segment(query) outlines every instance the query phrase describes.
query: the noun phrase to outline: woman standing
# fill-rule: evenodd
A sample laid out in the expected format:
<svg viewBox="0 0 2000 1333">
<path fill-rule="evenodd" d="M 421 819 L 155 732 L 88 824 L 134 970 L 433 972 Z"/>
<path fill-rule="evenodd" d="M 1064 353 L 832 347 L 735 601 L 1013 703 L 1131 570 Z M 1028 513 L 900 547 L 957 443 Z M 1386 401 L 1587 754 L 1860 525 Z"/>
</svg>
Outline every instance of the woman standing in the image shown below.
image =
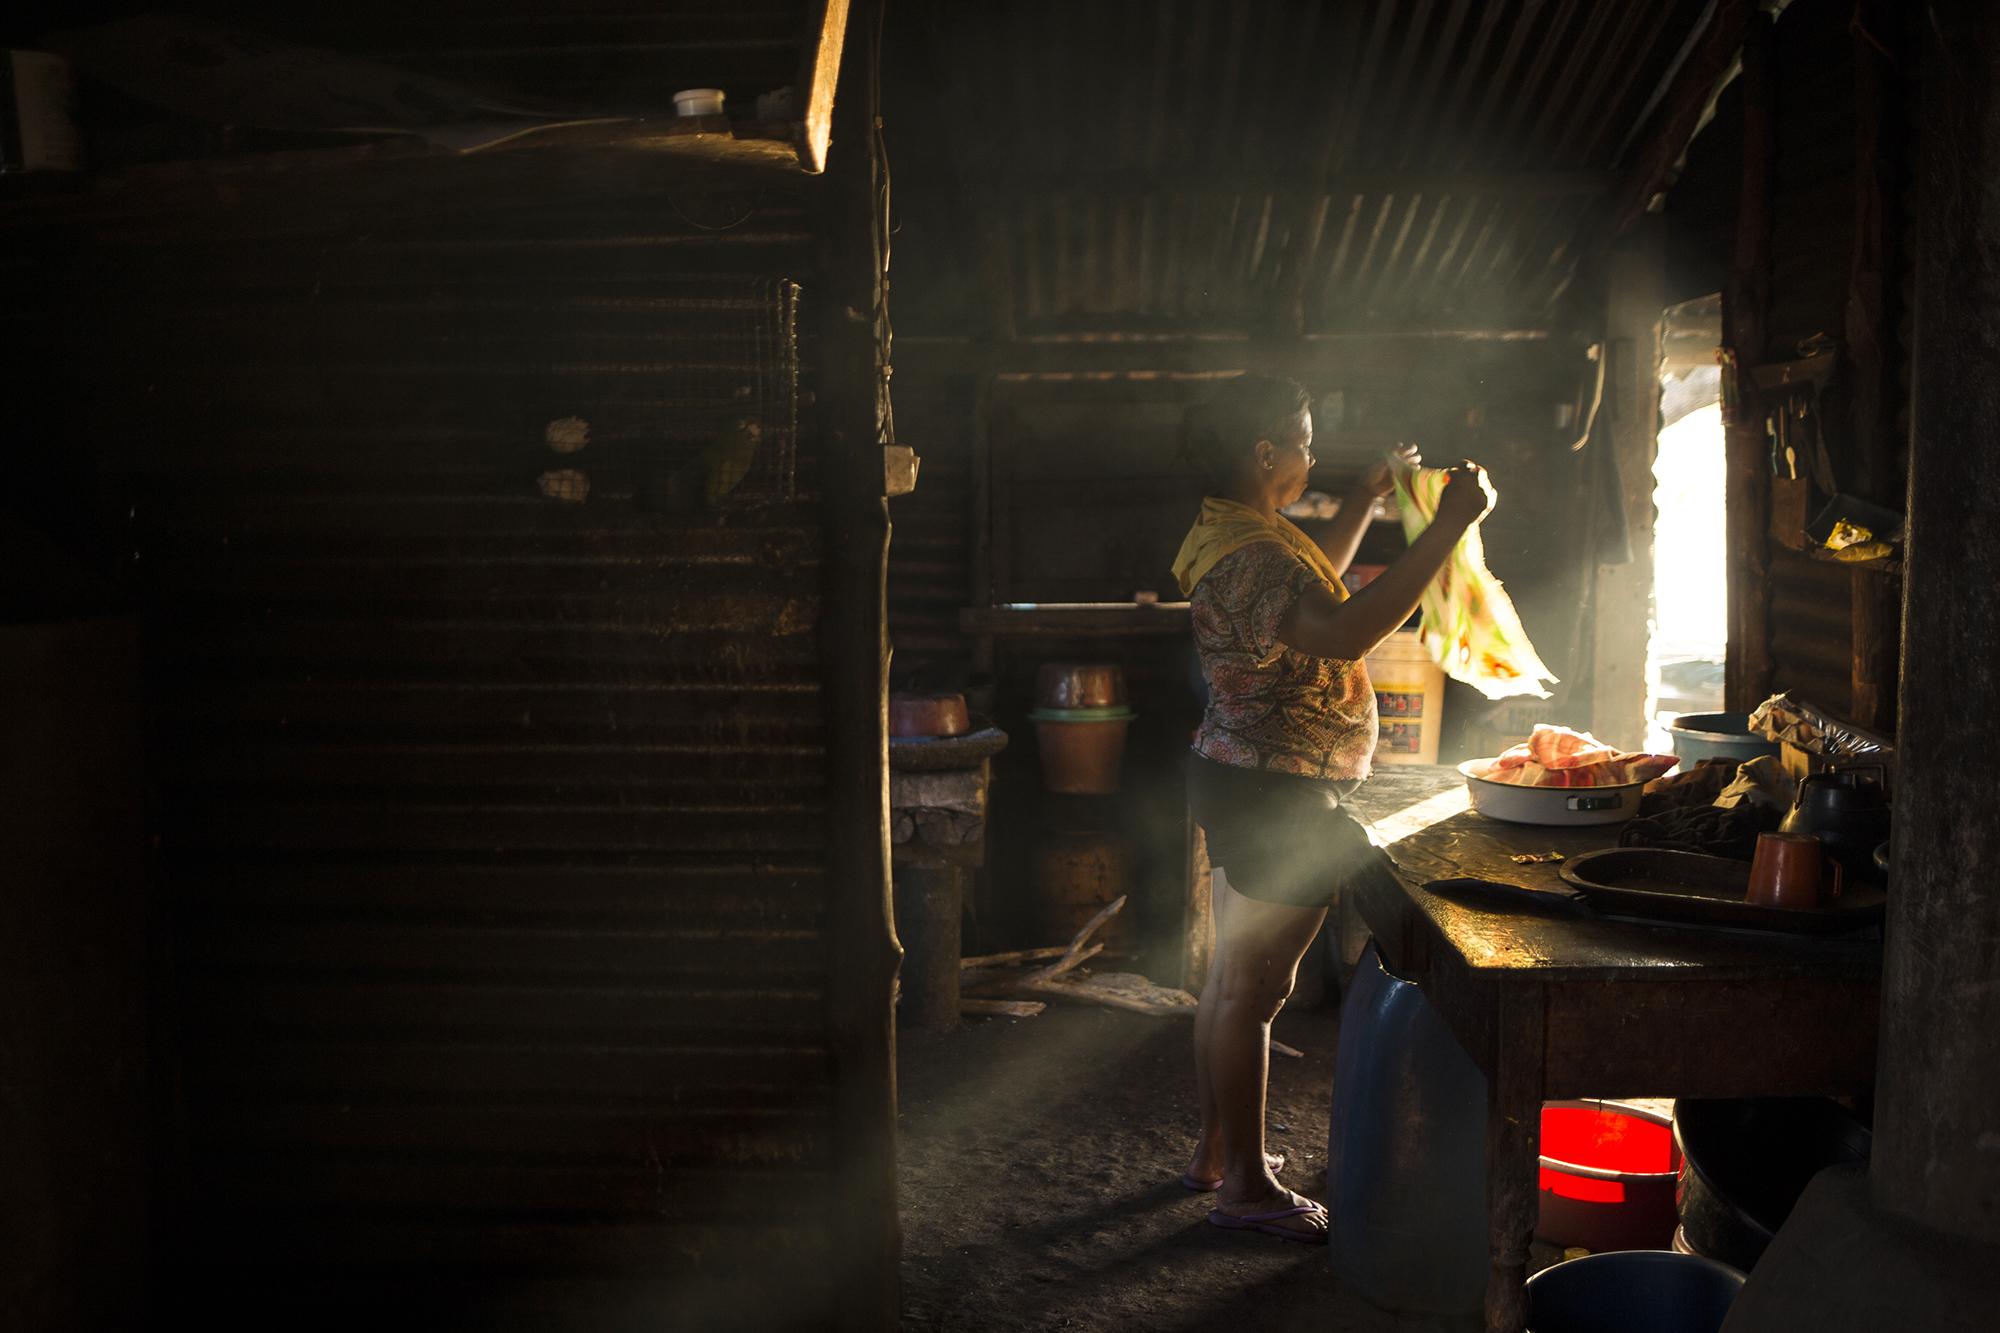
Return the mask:
<svg viewBox="0 0 2000 1333">
<path fill-rule="evenodd" d="M 1246 374 L 1225 383 L 1210 403 L 1189 412 L 1188 442 L 1210 473 L 1210 493 L 1173 569 L 1191 602 L 1196 644 L 1211 697 L 1190 758 L 1189 806 L 1206 835 L 1211 864 L 1226 872 L 1213 897 L 1218 945 L 1196 1018 L 1195 1053 L 1203 1129 L 1183 1181 L 1191 1189 L 1218 1191 L 1210 1223 L 1320 1244 L 1326 1240 L 1325 1209 L 1282 1186 L 1274 1174 L 1284 1163 L 1263 1152 L 1270 1024 L 1292 987 L 1297 966 L 1344 882 L 1371 853 L 1366 834 L 1342 806 L 1369 771 L 1378 728 L 1374 695 L 1362 658 L 1407 621 L 1465 530 L 1484 514 L 1490 498 L 1475 464 L 1455 468 L 1433 525 L 1365 589 L 1349 597 L 1341 583 L 1378 499 L 1392 489 L 1388 462 L 1366 472 L 1319 545 L 1278 512 L 1302 496 L 1313 461 L 1310 398 L 1291 380 Z"/>
</svg>

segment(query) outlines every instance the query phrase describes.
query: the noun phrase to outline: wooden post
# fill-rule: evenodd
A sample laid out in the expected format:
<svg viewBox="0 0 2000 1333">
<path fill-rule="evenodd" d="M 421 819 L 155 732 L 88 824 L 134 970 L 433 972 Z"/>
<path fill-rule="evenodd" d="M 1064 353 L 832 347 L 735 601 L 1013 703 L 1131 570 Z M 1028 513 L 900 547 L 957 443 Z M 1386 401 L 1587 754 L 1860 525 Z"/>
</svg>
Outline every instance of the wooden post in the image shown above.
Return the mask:
<svg viewBox="0 0 2000 1333">
<path fill-rule="evenodd" d="M 1652 545 L 1654 468 L 1659 423 L 1658 326 L 1665 306 L 1663 229 L 1659 218 L 1648 218 L 1615 244 L 1606 262 L 1606 377 L 1604 400 L 1589 449 L 1607 451 L 1592 464 L 1616 478 L 1615 490 L 1593 486 L 1601 505 L 1623 507 L 1616 521 L 1630 535 L 1630 560 L 1606 564 L 1593 555 L 1594 603 L 1589 691 L 1590 727 L 1595 735 L 1630 749 L 1643 749 L 1646 726 L 1646 662 L 1655 559 Z"/>
<path fill-rule="evenodd" d="M 984 610 L 997 602 L 997 551 L 993 435 L 993 415 L 998 397 L 994 372 L 988 365 L 976 371 L 973 407 L 972 520 L 968 567 L 971 580 L 971 607 Z M 1011 200 L 989 195 L 983 199 L 968 190 L 965 195 L 967 205 L 979 219 L 980 286 L 990 319 L 990 347 L 1007 348 L 1017 343 L 1017 303 L 1012 241 L 1007 222 Z M 981 693 L 978 702 L 989 711 L 994 707 L 996 656 L 993 635 L 981 633 L 972 644 L 972 677 Z"/>
<path fill-rule="evenodd" d="M 936 1030 L 952 1028 L 959 1022 L 960 988 L 961 919 L 964 872 L 959 866 L 905 864 L 894 868 L 897 935 L 904 949 L 896 1019 L 902 1027 Z"/>
<path fill-rule="evenodd" d="M 1990 771 L 1993 719 L 2000 716 L 2000 531 L 1993 523 L 1994 496 L 2000 495 L 2000 348 L 1990 326 L 2000 298 L 2000 11 L 1988 0 L 1933 0 L 1925 15 L 1923 142 L 1918 165 L 1914 371 L 1897 822 L 1886 936 L 1881 1057 L 1871 1181 L 1875 1201 L 1886 1210 L 1940 1231 L 2000 1244 L 2000 1150 L 1996 1150 L 1993 1107 L 2000 1101 L 2000 985 L 1995 985 L 2000 909 L 1992 878 L 2000 861 L 2000 811 L 1990 799 L 1925 799 L 1933 793 L 1960 791 Z"/>
<path fill-rule="evenodd" d="M 1205 986 L 1213 961 L 1216 944 L 1213 893 L 1217 872 L 1209 863 L 1205 835 L 1190 813 L 1187 822 L 1187 852 L 1186 897 L 1183 916 L 1182 963 L 1181 986 L 1189 992 L 1199 994 Z"/>
<path fill-rule="evenodd" d="M 1768 511 L 1770 507 L 1769 449 L 1761 413 L 1747 394 L 1742 408 L 1727 425 L 1726 540 L 1728 555 L 1729 638 L 1725 690 L 1727 708 L 1746 711 L 1764 699 L 1770 687 Z M 1723 302 L 1723 344 L 1734 353 L 1746 391 L 1752 369 L 1767 353 L 1772 195 L 1776 148 L 1772 62 L 1772 21 L 1761 12 L 1748 18 L 1742 55 L 1744 131 L 1734 260 Z"/>
<path fill-rule="evenodd" d="M 967 559 L 969 608 L 984 609 L 995 603 L 992 564 L 993 545 L 991 420 L 994 398 L 994 376 L 984 371 L 976 376 L 972 401 L 970 491 Z M 971 646 L 971 678 L 983 688 L 989 686 L 995 667 L 994 640 L 990 632 L 974 636 Z M 977 703 L 990 714 L 994 704 L 989 690 Z"/>
<path fill-rule="evenodd" d="M 850 8 L 849 0 L 821 0 L 816 23 L 808 30 L 811 38 L 802 65 L 800 84 L 805 104 L 797 149 L 802 169 L 817 174 L 824 169 L 830 144 L 838 76 L 846 44 L 845 40 Z"/>
<path fill-rule="evenodd" d="M 821 632 L 828 750 L 827 1027 L 834 1077 L 834 1159 L 841 1213 L 827 1219 L 835 1246 L 832 1325 L 846 1331 L 893 1327 L 898 1311 L 897 1265 L 900 1247 L 895 1180 L 895 1055 L 892 992 L 900 950 L 894 936 L 891 892 L 886 700 L 889 654 L 886 623 L 886 581 L 889 526 L 883 467 L 885 293 L 875 79 L 881 0 L 856 2 L 842 60 L 827 174 L 820 202 L 822 372 L 818 391 L 823 435 L 825 604 Z"/>
<path fill-rule="evenodd" d="M 1852 27 L 1856 113 L 1855 230 L 1843 329 L 1856 471 L 1850 483 L 1864 498 L 1895 508 L 1902 502 L 1900 479 L 1895 473 L 1897 392 L 1893 351 L 1895 333 L 1889 310 L 1888 275 L 1895 271 L 1899 238 L 1892 220 L 1897 213 L 1902 161 L 1898 85 L 1891 52 L 1903 48 L 1898 38 L 1900 7 L 1889 0 L 1860 0 Z M 1900 633 L 1897 585 L 1878 573 L 1857 570 L 1852 577 L 1852 720 L 1867 729 L 1893 732 L 1895 676 Z"/>
</svg>

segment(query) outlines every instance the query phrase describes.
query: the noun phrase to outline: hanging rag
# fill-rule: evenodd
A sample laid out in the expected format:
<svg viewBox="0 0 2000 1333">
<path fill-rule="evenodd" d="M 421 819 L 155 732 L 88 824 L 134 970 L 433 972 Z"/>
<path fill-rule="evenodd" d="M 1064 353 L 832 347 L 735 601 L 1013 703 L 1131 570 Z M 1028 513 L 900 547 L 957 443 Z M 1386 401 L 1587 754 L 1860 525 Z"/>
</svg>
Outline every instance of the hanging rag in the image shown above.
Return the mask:
<svg viewBox="0 0 2000 1333">
<path fill-rule="evenodd" d="M 1492 700 L 1518 696 L 1551 697 L 1541 682 L 1559 683 L 1537 655 L 1502 584 L 1485 567 L 1480 525 L 1474 524 L 1457 544 L 1438 578 L 1429 583 L 1421 600 L 1420 640 L 1449 676 L 1477 689 Z M 1396 469 L 1393 478 L 1406 538 L 1412 542 L 1432 523 L 1451 473 L 1439 468 Z"/>
<path fill-rule="evenodd" d="M 1207 497 L 1171 568 L 1183 595 L 1190 597 L 1199 581 L 1223 558 L 1251 544 L 1268 541 L 1279 543 L 1309 566 L 1339 601 L 1348 596 L 1335 566 L 1318 545 L 1294 524 L 1281 516 L 1270 520 L 1248 505 L 1215 497 Z"/>
</svg>

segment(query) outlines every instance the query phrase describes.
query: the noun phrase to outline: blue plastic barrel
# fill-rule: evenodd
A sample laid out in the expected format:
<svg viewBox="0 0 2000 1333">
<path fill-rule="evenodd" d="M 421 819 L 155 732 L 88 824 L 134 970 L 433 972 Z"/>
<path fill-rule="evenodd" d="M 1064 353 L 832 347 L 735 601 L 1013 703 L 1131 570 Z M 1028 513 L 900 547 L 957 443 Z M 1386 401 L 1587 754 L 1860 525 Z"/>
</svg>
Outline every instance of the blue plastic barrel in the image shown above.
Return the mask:
<svg viewBox="0 0 2000 1333">
<path fill-rule="evenodd" d="M 1667 1251 L 1626 1251 L 1596 1254 L 1554 1265 L 1530 1278 L 1526 1286 L 1527 1330 L 1533 1333 L 1717 1333 L 1745 1279 L 1743 1272 L 1713 1260 Z"/>
<path fill-rule="evenodd" d="M 1328 1147 L 1327 1190 L 1330 1259 L 1341 1283 L 1385 1310 L 1455 1315 L 1481 1310 L 1489 1266 L 1485 1198 L 1486 1081 L 1416 985 L 1389 974 L 1371 943 L 1342 1002 Z"/>
</svg>

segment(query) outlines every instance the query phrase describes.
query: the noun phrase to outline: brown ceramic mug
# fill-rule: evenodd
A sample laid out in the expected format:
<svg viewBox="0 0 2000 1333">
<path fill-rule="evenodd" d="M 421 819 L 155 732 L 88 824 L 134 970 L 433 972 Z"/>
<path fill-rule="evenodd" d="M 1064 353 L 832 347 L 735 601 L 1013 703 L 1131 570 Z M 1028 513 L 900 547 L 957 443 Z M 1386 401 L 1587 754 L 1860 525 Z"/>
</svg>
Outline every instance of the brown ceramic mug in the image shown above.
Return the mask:
<svg viewBox="0 0 2000 1333">
<path fill-rule="evenodd" d="M 1809 910 L 1839 898 L 1843 889 L 1843 867 L 1826 853 L 1820 839 L 1810 834 L 1774 832 L 1761 834 L 1757 839 L 1746 899 L 1752 905 Z M 1832 884 L 1827 885 L 1829 869 Z"/>
</svg>

